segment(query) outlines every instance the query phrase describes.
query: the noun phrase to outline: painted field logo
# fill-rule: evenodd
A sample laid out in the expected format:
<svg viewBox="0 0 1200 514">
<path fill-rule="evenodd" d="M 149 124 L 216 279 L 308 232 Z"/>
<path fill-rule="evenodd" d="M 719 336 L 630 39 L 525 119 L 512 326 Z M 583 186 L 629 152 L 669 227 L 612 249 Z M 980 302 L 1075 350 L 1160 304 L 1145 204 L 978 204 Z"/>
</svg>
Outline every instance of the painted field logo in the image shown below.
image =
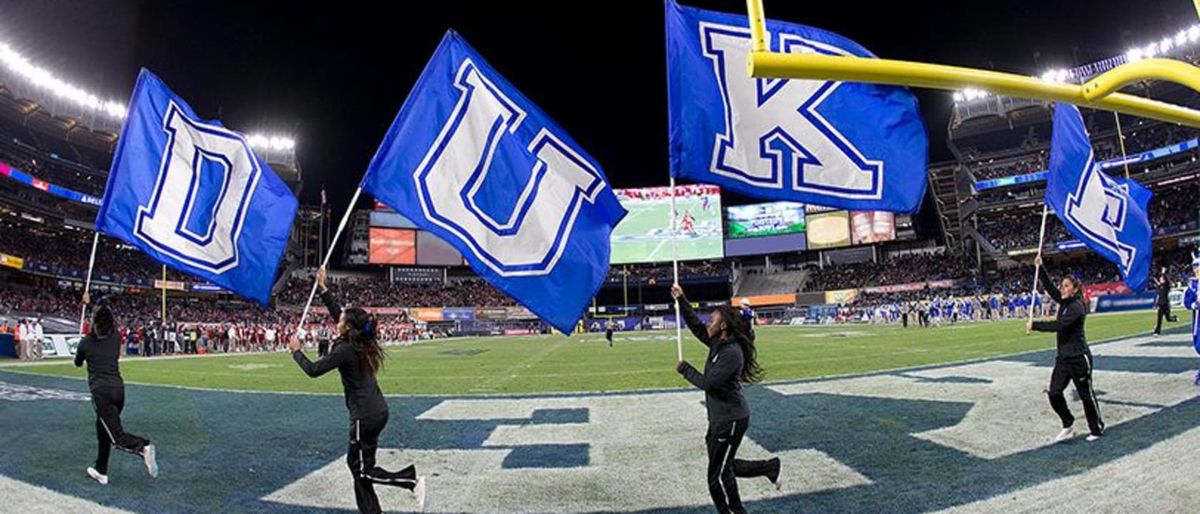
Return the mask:
<svg viewBox="0 0 1200 514">
<path fill-rule="evenodd" d="M 752 459 L 771 454 L 783 459 L 784 489 L 776 492 L 764 478 L 738 482 L 751 512 L 928 512 L 954 508 L 964 512 L 1043 511 L 1049 494 L 1054 502 L 1078 488 L 1112 484 L 1111 476 L 1126 477 L 1091 497 L 1122 511 L 1148 500 L 1147 513 L 1182 509 L 1163 501 L 1189 502 L 1180 492 L 1194 490 L 1185 473 L 1162 473 L 1163 465 L 1188 466 L 1200 441 L 1200 400 L 1191 380 L 1197 360 L 1185 334 L 1153 339 L 1141 338 L 1094 345 L 1097 393 L 1109 428 L 1101 442 L 1050 443 L 1059 428 L 1042 392 L 1050 375 L 1054 350 L 965 363 L 746 388 L 753 415 L 739 455 Z M 676 390 L 627 393 L 493 397 L 393 397 L 378 463 L 386 468 L 413 462 L 429 478 L 435 511 L 469 513 L 708 512 L 710 501 L 705 481 L 704 406 L 700 391 Z M 52 462 L 79 460 L 83 467 L 93 451 L 90 405 L 73 402 L 26 402 L 40 399 L 87 400 L 87 395 L 65 391 L 79 381 L 0 372 L 0 399 L 26 403 L 0 402 L 0 424 L 15 434 L 36 433 L 45 444 L 0 444 L 0 480 L 23 481 L 89 502 L 134 512 L 222 511 L 305 512 L 355 508 L 344 452 L 345 413 L 342 395 L 231 393 L 129 385 L 129 424 L 171 428 L 157 435 L 164 444 L 161 463 L 168 470 L 150 486 L 131 477 L 140 462 L 115 460 L 121 487 L 143 488 L 136 494 L 113 495 L 82 478 L 73 480 L 34 471 Z M 416 505 L 404 491 L 378 490 L 387 511 L 410 511 Z M 187 451 L 176 434 L 220 442 L 219 451 Z M 195 488 L 205 476 L 238 476 L 237 487 Z M 278 444 L 263 445 L 261 438 L 237 435 L 269 432 Z M 1155 494 L 1136 494 L 1142 481 Z M 299 420 L 297 411 L 315 414 Z"/>
<path fill-rule="evenodd" d="M 90 394 L 64 390 L 29 386 L 0 381 L 0 401 L 23 402 L 45 400 L 60 400 L 90 402 Z"/>
</svg>

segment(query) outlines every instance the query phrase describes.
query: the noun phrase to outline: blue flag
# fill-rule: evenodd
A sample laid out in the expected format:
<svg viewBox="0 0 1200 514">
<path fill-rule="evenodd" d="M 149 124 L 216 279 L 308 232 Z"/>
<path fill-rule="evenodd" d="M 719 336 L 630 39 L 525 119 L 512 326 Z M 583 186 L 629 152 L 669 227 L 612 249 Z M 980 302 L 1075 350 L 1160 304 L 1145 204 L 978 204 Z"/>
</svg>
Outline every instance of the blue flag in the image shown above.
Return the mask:
<svg viewBox="0 0 1200 514">
<path fill-rule="evenodd" d="M 1152 193 L 1135 180 L 1107 176 L 1097 165 L 1081 114 L 1075 105 L 1059 103 L 1055 106 L 1049 171 L 1045 200 L 1070 233 L 1106 259 L 1118 265 L 1127 286 L 1136 291 L 1144 290 L 1148 279 L 1152 250 L 1152 231 L 1147 212 Z"/>
<path fill-rule="evenodd" d="M 96 230 L 123 240 L 172 268 L 204 279 L 265 306 L 297 210 L 297 201 L 283 181 L 254 152 L 244 136 L 223 127 L 219 122 L 200 119 L 183 99 L 172 93 L 159 78 L 143 68 L 139 75 L 109 174 L 105 193 L 96 220 Z"/>
<path fill-rule="evenodd" d="M 753 197 L 808 203 L 844 209 L 913 212 L 919 209 L 926 187 L 928 141 L 915 97 L 903 87 L 833 81 L 754 79 L 747 75 L 747 57 L 752 46 L 747 17 L 678 6 L 673 0 L 666 3 L 670 171 L 673 176 L 709 183 Z M 767 21 L 771 51 L 866 57 L 875 57 L 857 43 L 830 32 L 795 24 Z"/>
<path fill-rule="evenodd" d="M 456 33 L 447 32 L 401 109 L 371 163 L 361 185 L 364 190 L 425 229 L 457 247 L 477 273 L 563 333 L 570 333 L 609 272 L 610 232 L 626 214 L 613 193 L 600 166 L 549 117 L 508 82 Z"/>
</svg>

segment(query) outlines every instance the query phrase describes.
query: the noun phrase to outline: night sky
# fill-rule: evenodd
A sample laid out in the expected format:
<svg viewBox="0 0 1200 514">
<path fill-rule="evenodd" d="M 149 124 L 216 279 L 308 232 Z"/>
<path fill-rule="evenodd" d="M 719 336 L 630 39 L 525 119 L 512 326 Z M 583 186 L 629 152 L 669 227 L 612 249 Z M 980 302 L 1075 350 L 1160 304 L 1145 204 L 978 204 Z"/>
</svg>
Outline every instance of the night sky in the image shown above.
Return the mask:
<svg viewBox="0 0 1200 514">
<path fill-rule="evenodd" d="M 664 185 L 667 179 L 663 4 L 659 0 L 584 2 L 441 1 L 437 2 L 226 2 L 3 0 L 0 4 L 0 37 L 37 63 L 100 96 L 125 100 L 142 65 L 159 75 L 199 113 L 241 131 L 294 134 L 307 184 L 301 200 L 313 204 L 324 182 L 338 212 L 344 206 L 410 88 L 447 28 L 455 28 L 516 86 L 554 118 L 601 163 L 615 187 Z M 766 0 L 768 17 L 825 28 L 855 40 L 880 56 L 995 69 L 1035 75 L 1047 69 L 1092 62 L 1169 35 L 1197 21 L 1191 0 L 1016 1 L 826 2 Z M 951 101 L 948 92 L 918 91 L 935 161 L 951 158 L 944 142 Z M 688 0 L 687 5 L 744 14 L 745 2 Z"/>
</svg>

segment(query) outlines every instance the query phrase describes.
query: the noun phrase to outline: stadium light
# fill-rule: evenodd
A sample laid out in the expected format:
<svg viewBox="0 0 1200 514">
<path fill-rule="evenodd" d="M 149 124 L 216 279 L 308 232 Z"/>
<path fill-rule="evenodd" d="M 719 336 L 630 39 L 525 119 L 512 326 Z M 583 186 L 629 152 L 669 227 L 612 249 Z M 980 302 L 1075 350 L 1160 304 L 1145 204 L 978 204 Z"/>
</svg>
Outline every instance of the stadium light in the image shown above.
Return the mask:
<svg viewBox="0 0 1200 514">
<path fill-rule="evenodd" d="M 6 43 L 0 41 L 0 63 L 34 85 L 47 90 L 55 96 L 66 99 L 85 108 L 94 110 L 117 120 L 123 120 L 126 115 L 127 107 L 125 103 L 117 100 L 101 100 L 98 96 L 61 79 L 49 71 L 34 64 Z M 281 135 L 271 135 L 255 134 L 248 137 L 251 146 L 259 149 L 279 151 L 293 151 L 296 145 L 293 138 Z"/>
<path fill-rule="evenodd" d="M 248 141 L 252 147 L 265 150 L 288 151 L 293 150 L 295 146 L 295 141 L 290 137 L 275 135 L 267 135 L 259 133 L 247 135 Z"/>
<path fill-rule="evenodd" d="M 1047 71 L 1040 76 L 1041 80 L 1048 82 L 1061 83 L 1067 82 L 1070 77 L 1070 72 L 1065 69 L 1053 69 Z"/>
<path fill-rule="evenodd" d="M 974 88 L 966 88 L 953 94 L 953 98 L 955 102 L 973 101 L 973 100 L 985 98 L 991 94 L 986 91 Z"/>
<path fill-rule="evenodd" d="M 0 61 L 11 70 L 37 86 L 47 90 L 58 97 L 66 99 L 83 107 L 101 112 L 118 120 L 125 118 L 125 105 L 117 101 L 102 101 L 98 96 L 69 83 L 59 78 L 49 71 L 35 65 L 6 43 L 0 42 Z"/>
</svg>

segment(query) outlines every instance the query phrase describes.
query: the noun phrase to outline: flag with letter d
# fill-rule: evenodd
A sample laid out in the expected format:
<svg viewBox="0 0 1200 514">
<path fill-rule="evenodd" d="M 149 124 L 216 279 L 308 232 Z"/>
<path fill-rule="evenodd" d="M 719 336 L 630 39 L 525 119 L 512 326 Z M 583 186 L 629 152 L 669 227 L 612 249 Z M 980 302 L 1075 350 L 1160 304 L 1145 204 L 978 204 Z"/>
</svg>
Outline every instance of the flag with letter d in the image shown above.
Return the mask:
<svg viewBox="0 0 1200 514">
<path fill-rule="evenodd" d="M 626 214 L 613 193 L 600 166 L 549 117 L 508 82 L 456 33 L 447 32 L 395 119 L 361 183 L 363 190 L 457 248 L 479 275 L 564 333 L 570 333 L 607 275 L 610 255 L 610 232 Z"/>
<path fill-rule="evenodd" d="M 1152 249 L 1152 232 L 1147 213 L 1152 192 L 1134 180 L 1109 176 L 1101 171 L 1094 159 L 1094 154 L 1079 110 L 1075 105 L 1058 103 L 1054 110 L 1050 163 L 1045 200 L 1070 233 L 1100 255 L 1118 266 L 1127 286 L 1136 291 L 1144 290 L 1148 279 Z"/>
<path fill-rule="evenodd" d="M 199 119 L 187 103 L 168 89 L 160 79 L 143 68 L 139 75 L 109 174 L 105 194 L 96 219 L 96 230 L 114 236 L 140 249 L 168 266 L 203 279 L 266 306 L 277 267 L 286 248 L 298 201 L 281 179 L 254 152 L 244 136 L 223 127 L 220 122 Z"/>
<path fill-rule="evenodd" d="M 666 2 L 670 173 L 674 176 L 717 185 L 752 197 L 808 203 L 858 211 L 916 212 L 925 194 L 928 141 L 915 96 L 903 87 L 859 83 L 813 80 L 755 79 L 747 74 L 747 58 L 752 47 L 747 17 L 684 7 L 671 0 Z M 875 57 L 857 43 L 832 33 L 802 25 L 767 21 L 768 44 L 773 52 Z"/>
</svg>

